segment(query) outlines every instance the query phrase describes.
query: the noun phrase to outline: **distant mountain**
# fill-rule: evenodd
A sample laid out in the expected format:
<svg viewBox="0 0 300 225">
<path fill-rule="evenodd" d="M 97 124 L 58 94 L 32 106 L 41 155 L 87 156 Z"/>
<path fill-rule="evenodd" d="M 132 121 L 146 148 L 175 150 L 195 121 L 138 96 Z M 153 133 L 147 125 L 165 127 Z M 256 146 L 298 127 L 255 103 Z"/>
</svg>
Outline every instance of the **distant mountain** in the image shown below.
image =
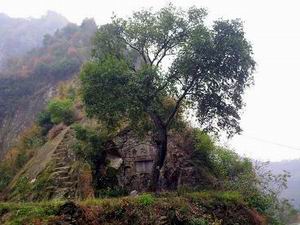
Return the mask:
<svg viewBox="0 0 300 225">
<path fill-rule="evenodd" d="M 18 139 L 18 135 L 32 124 L 37 114 L 44 108 L 45 104 L 54 94 L 59 82 L 71 79 L 74 75 L 78 73 L 82 63 L 88 59 L 91 49 L 91 40 L 96 31 L 97 27 L 93 19 L 85 19 L 80 26 L 70 23 L 62 29 L 58 30 L 52 35 L 45 35 L 41 47 L 32 50 L 21 57 L 12 57 L 0 73 L 0 102 L 0 160 L 5 153 Z"/>
<path fill-rule="evenodd" d="M 300 208 L 300 159 L 296 159 L 298 160 L 294 160 L 277 162 L 270 163 L 270 167 L 271 169 L 275 174 L 282 173 L 283 169 L 291 173 L 291 177 L 288 182 L 288 189 L 283 192 L 283 197 L 294 200 L 293 202 L 295 207 Z"/>
<path fill-rule="evenodd" d="M 9 58 L 23 55 L 30 50 L 34 48 L 39 47 L 42 45 L 43 38 L 45 34 L 53 34 L 56 30 L 61 28 L 65 26 L 69 23 L 67 19 L 59 14 L 58 14 L 49 10 L 46 15 L 38 19 L 32 18 L 25 19 L 23 18 L 12 18 L 0 12 L 0 65 L 3 69 L 3 66 Z"/>
</svg>

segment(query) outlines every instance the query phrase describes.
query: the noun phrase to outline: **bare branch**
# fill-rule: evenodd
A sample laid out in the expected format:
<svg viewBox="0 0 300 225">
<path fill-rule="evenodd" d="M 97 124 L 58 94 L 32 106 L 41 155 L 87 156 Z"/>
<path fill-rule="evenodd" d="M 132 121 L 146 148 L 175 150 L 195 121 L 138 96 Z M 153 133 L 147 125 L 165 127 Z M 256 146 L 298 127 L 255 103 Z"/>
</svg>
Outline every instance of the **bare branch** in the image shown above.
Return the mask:
<svg viewBox="0 0 300 225">
<path fill-rule="evenodd" d="M 122 36 L 121 38 L 125 43 L 126 44 L 131 48 L 139 53 L 142 57 L 145 63 L 148 63 L 144 50 L 141 51 L 140 49 L 133 45 L 128 41 L 124 38 Z"/>
<path fill-rule="evenodd" d="M 151 65 L 156 61 L 160 54 L 168 45 L 170 41 L 170 39 L 167 40 L 166 38 L 163 44 L 159 50 L 158 50 L 153 59 L 151 62 Z"/>
<path fill-rule="evenodd" d="M 167 127 L 168 126 L 169 126 L 172 120 L 176 114 L 176 113 L 178 110 L 182 102 L 193 86 L 198 77 L 199 76 L 194 76 L 191 82 L 188 86 L 184 91 L 177 101 L 175 106 L 173 110 L 168 118 L 165 123 Z"/>
</svg>

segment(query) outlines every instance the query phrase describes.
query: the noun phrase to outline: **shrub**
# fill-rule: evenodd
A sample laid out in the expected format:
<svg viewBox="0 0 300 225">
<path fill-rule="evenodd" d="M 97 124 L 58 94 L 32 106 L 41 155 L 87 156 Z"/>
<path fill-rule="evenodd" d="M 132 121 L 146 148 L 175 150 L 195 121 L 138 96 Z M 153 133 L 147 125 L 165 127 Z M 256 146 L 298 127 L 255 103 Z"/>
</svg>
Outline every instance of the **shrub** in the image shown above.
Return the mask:
<svg viewBox="0 0 300 225">
<path fill-rule="evenodd" d="M 138 203 L 144 206 L 147 206 L 152 205 L 155 201 L 154 197 L 150 194 L 143 194 L 137 197 L 139 198 L 137 199 Z"/>
<path fill-rule="evenodd" d="M 43 111 L 39 113 L 37 117 L 37 123 L 41 128 L 41 132 L 43 136 L 47 135 L 48 131 L 52 128 L 54 124 L 53 123 L 51 120 L 51 115 L 49 111 Z"/>
<path fill-rule="evenodd" d="M 94 168 L 93 162 L 100 156 L 101 156 L 104 148 L 104 144 L 106 141 L 106 137 L 100 133 L 98 133 L 92 129 L 88 128 L 86 128 L 78 124 L 76 124 L 72 127 L 75 131 L 75 136 L 78 141 L 73 145 L 73 149 L 76 155 L 79 159 L 82 159 L 87 162 Z"/>
<path fill-rule="evenodd" d="M 193 159 L 194 163 L 199 164 L 199 166 L 203 166 L 203 164 L 209 167 L 213 172 L 219 179 L 228 180 L 235 180 L 243 174 L 247 174 L 252 172 L 253 168 L 252 164 L 250 160 L 246 158 L 241 158 L 238 154 L 233 151 L 229 149 L 223 148 L 215 145 L 213 139 L 206 133 L 198 129 L 194 129 L 193 133 L 194 141 L 194 148 L 195 150 L 193 154 Z"/>
<path fill-rule="evenodd" d="M 231 150 L 225 148 L 217 147 L 216 147 L 213 153 L 210 157 L 210 162 L 214 171 L 214 173 L 218 175 L 219 177 L 224 179 L 227 180 L 235 180 L 239 177 L 244 174 L 252 173 L 253 169 L 252 164 L 250 160 L 246 158 L 242 158 L 236 153 Z"/>
<path fill-rule="evenodd" d="M 211 168 L 213 167 L 211 160 L 211 156 L 213 155 L 213 151 L 215 150 L 215 146 L 213 141 L 209 135 L 199 129 L 194 129 L 193 132 L 194 144 L 194 148 L 195 150 L 193 156 L 194 160 L 199 161 L 202 165 L 203 163 L 207 166 Z"/>
<path fill-rule="evenodd" d="M 69 125 L 74 122 L 74 114 L 72 109 L 73 105 L 72 101 L 70 100 L 63 100 L 57 99 L 49 102 L 48 106 L 48 110 L 51 116 L 51 122 L 55 124 L 64 123 L 67 125 Z"/>
<path fill-rule="evenodd" d="M 193 161 L 196 166 L 203 166 L 203 164 L 210 168 L 218 179 L 222 181 L 223 190 L 239 192 L 249 206 L 255 209 L 266 216 L 270 224 L 278 224 L 278 225 L 286 223 L 288 215 L 293 215 L 294 210 L 287 200 L 280 200 L 280 192 L 285 189 L 287 185 L 287 180 L 290 175 L 286 173 L 278 175 L 274 175 L 270 170 L 266 170 L 266 164 L 261 164 L 255 165 L 250 159 L 240 157 L 238 154 L 231 150 L 217 146 L 207 134 L 199 129 L 194 129 L 194 148 Z M 223 202 L 234 198 L 238 199 L 238 196 L 230 195 L 219 196 Z"/>
</svg>

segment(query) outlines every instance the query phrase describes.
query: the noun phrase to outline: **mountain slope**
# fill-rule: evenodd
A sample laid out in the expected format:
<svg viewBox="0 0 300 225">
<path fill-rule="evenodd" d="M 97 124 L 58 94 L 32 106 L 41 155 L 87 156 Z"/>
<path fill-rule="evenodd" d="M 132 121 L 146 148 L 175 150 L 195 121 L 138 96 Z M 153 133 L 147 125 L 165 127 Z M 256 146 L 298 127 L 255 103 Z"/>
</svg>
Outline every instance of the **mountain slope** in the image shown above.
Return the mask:
<svg viewBox="0 0 300 225">
<path fill-rule="evenodd" d="M 7 60 L 13 57 L 20 56 L 24 55 L 25 53 L 34 48 L 39 47 L 42 45 L 43 38 L 45 34 L 53 34 L 56 30 L 61 28 L 65 26 L 68 22 L 66 18 L 54 12 L 49 11 L 46 15 L 38 19 L 28 18 L 30 19 L 12 18 L 0 12 L 0 68 L 5 64 Z"/>
<path fill-rule="evenodd" d="M 80 26 L 74 24 L 70 24 L 58 31 L 53 35 L 47 35 L 44 40 L 43 46 L 35 49 L 28 53 L 23 57 L 13 59 L 14 62 L 11 67 L 7 66 L 2 72 L 4 78 L 0 78 L 0 160 L 5 153 L 13 144 L 20 133 L 26 128 L 30 127 L 37 114 L 44 108 L 45 104 L 54 94 L 59 82 L 69 79 L 78 72 L 82 64 L 89 56 L 91 45 L 91 38 L 94 34 L 97 27 L 94 21 L 86 19 Z"/>
</svg>

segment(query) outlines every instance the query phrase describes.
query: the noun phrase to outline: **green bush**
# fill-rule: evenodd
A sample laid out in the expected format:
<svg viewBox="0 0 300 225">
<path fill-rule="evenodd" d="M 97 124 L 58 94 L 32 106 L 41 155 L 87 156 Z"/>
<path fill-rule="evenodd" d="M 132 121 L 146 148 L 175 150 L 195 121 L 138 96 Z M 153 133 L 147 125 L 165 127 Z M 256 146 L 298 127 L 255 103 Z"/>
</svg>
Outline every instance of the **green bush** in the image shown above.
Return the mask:
<svg viewBox="0 0 300 225">
<path fill-rule="evenodd" d="M 101 156 L 104 148 L 104 144 L 106 141 L 106 137 L 100 133 L 98 133 L 94 130 L 89 128 L 86 128 L 78 124 L 74 124 L 73 128 L 75 132 L 75 136 L 78 141 L 73 145 L 73 149 L 77 157 L 87 162 L 92 166 L 94 166 L 93 164 L 94 160 L 96 160 L 98 156 Z"/>
<path fill-rule="evenodd" d="M 217 147 L 216 147 L 213 153 L 210 157 L 210 161 L 212 165 L 214 172 L 221 178 L 228 180 L 236 180 L 236 178 L 244 174 L 252 173 L 253 169 L 252 163 L 249 159 L 245 158 L 242 158 L 236 153 L 231 150 L 225 148 Z"/>
<path fill-rule="evenodd" d="M 51 116 L 50 112 L 46 110 L 47 111 L 43 111 L 38 114 L 37 119 L 37 123 L 41 128 L 41 132 L 43 136 L 47 135 L 48 131 L 52 128 L 54 124 L 53 123 L 51 120 Z"/>
<path fill-rule="evenodd" d="M 144 206 L 147 206 L 152 205 L 155 201 L 154 197 L 150 194 L 143 194 L 137 197 L 139 198 L 137 199 L 138 203 Z"/>
<path fill-rule="evenodd" d="M 256 165 L 250 159 L 241 157 L 232 150 L 220 147 L 214 144 L 213 140 L 204 132 L 196 128 L 193 133 L 194 135 L 194 153 L 192 157 L 194 164 L 195 165 L 200 167 L 204 165 L 208 166 L 215 175 L 222 183 L 222 187 L 224 190 L 237 192 L 244 197 L 244 201 L 250 206 L 267 217 L 269 224 L 279 225 L 281 224 L 285 224 L 288 216 L 285 215 L 293 215 L 294 211 L 292 206 L 286 201 L 280 200 L 280 192 L 285 189 L 287 185 L 287 181 L 289 174 L 274 175 L 270 170 L 266 170 L 266 166 L 264 163 Z M 231 201 L 232 197 L 238 199 L 238 196 L 230 195 L 219 196 L 221 201 Z"/>
<path fill-rule="evenodd" d="M 193 161 L 201 166 L 205 165 L 208 166 L 219 179 L 228 180 L 236 180 L 240 175 L 252 172 L 253 168 L 251 161 L 249 159 L 240 157 L 237 153 L 229 149 L 223 148 L 215 145 L 213 139 L 206 133 L 196 128 L 193 133 L 194 139 L 194 146 L 195 150 L 193 156 Z"/>
<path fill-rule="evenodd" d="M 193 130 L 194 146 L 195 150 L 193 155 L 193 159 L 196 161 L 201 161 L 199 162 L 202 166 L 203 164 L 203 163 L 207 166 L 211 168 L 213 168 L 214 165 L 212 165 L 211 158 L 212 154 L 213 155 L 215 148 L 214 142 L 208 134 L 204 132 L 199 129 L 195 129 Z"/>
<path fill-rule="evenodd" d="M 56 99 L 58 100 L 53 100 L 49 102 L 48 106 L 48 110 L 51 116 L 51 122 L 55 124 L 64 123 L 68 125 L 72 124 L 74 121 L 73 104 L 71 100 L 64 100 Z"/>
</svg>

